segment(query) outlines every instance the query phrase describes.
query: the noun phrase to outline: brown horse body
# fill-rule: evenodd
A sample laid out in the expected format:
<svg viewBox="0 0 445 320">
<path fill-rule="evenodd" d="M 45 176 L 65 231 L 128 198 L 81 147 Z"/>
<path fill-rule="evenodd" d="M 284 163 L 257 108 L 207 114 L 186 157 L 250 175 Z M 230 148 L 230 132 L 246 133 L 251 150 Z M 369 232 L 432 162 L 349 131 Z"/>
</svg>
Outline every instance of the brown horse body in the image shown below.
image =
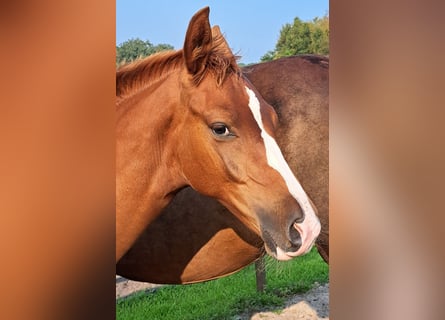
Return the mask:
<svg viewBox="0 0 445 320">
<path fill-rule="evenodd" d="M 264 243 L 259 235 L 245 226 L 232 214 L 215 200 L 199 194 L 190 188 L 186 188 L 176 195 L 174 199 L 158 218 L 147 228 L 139 239 L 117 265 L 117 273 L 130 279 L 158 283 L 192 283 L 216 278 L 230 274 L 244 267 L 260 257 L 264 252 Z M 276 138 L 290 166 L 302 184 L 317 208 L 322 228 L 316 243 L 320 253 L 327 262 L 329 257 L 328 177 L 328 58 L 307 55 L 285 58 L 244 68 L 245 75 L 275 109 L 279 118 L 279 125 L 276 132 Z"/>
<path fill-rule="evenodd" d="M 274 110 L 242 74 L 236 63 L 236 59 L 217 27 L 211 29 L 209 22 L 209 8 L 204 8 L 192 17 L 185 38 L 183 50 L 158 54 L 120 68 L 116 74 L 117 105 L 116 140 L 116 262 L 122 257 L 181 189 L 190 186 L 199 192 L 218 200 L 251 229 L 262 236 L 268 253 L 280 260 L 286 260 L 305 253 L 310 249 L 320 231 L 320 223 L 315 213 L 315 209 L 285 160 L 274 138 L 277 121 L 277 116 Z"/>
</svg>

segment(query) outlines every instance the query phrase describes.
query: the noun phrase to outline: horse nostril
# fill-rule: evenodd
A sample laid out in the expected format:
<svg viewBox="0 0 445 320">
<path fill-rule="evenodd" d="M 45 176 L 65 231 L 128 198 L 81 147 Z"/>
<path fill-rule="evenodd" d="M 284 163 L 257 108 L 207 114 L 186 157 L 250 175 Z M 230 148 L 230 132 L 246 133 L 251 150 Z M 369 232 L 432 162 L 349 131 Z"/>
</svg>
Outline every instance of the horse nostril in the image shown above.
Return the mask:
<svg viewBox="0 0 445 320">
<path fill-rule="evenodd" d="M 301 236 L 298 230 L 294 227 L 294 223 L 290 225 L 289 232 L 289 239 L 293 247 L 297 249 L 302 245 L 302 241 Z"/>
</svg>

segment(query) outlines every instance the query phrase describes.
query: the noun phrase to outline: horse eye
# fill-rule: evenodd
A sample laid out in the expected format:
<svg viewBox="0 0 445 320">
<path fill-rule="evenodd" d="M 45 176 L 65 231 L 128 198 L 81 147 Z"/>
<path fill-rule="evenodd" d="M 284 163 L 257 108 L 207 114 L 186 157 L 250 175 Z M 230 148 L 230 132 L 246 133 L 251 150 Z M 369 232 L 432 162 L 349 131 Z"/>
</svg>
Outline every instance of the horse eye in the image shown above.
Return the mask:
<svg viewBox="0 0 445 320">
<path fill-rule="evenodd" d="M 216 124 L 212 124 L 211 129 L 213 134 L 218 137 L 227 137 L 231 135 L 232 135 L 228 128 L 225 124 L 221 123 L 214 123 Z"/>
</svg>

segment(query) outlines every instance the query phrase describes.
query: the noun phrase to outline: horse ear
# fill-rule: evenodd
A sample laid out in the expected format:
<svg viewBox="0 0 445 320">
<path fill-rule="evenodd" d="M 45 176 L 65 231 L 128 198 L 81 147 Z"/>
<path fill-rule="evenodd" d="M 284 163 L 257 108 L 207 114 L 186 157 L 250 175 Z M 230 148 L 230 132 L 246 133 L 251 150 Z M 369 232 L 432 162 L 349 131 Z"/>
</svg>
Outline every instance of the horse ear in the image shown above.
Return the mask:
<svg viewBox="0 0 445 320">
<path fill-rule="evenodd" d="M 205 68 L 208 56 L 212 46 L 212 33 L 209 21 L 209 14 L 210 10 L 208 6 L 199 11 L 192 17 L 187 30 L 183 49 L 186 66 L 189 72 L 194 75 L 200 72 Z"/>
<path fill-rule="evenodd" d="M 222 36 L 221 30 L 220 29 L 218 25 L 214 25 L 212 28 L 212 37 L 214 38 Z"/>
<path fill-rule="evenodd" d="M 218 43 L 218 47 L 224 47 L 225 52 L 231 54 L 231 50 L 227 42 L 222 34 L 220 29 L 218 25 L 216 25 L 212 27 L 212 34 L 213 40 L 215 43 L 215 39 Z"/>
</svg>

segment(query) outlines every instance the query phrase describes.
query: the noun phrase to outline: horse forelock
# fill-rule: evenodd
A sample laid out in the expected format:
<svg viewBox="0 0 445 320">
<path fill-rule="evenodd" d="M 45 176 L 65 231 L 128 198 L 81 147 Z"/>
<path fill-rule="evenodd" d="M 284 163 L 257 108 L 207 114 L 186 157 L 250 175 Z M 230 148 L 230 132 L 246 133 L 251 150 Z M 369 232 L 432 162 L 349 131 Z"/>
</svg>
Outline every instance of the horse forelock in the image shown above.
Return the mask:
<svg viewBox="0 0 445 320">
<path fill-rule="evenodd" d="M 118 67 L 116 74 L 116 96 L 119 101 L 146 87 L 163 79 L 175 70 L 184 67 L 183 49 L 176 51 L 169 51 L 161 52 L 139 60 Z M 225 40 L 221 35 L 213 36 L 212 47 L 207 56 L 206 66 L 191 77 L 194 85 L 198 86 L 209 73 L 214 76 L 218 86 L 222 84 L 229 74 L 241 75 L 241 71 L 237 64 L 238 57 L 233 54 L 225 44 Z"/>
</svg>

